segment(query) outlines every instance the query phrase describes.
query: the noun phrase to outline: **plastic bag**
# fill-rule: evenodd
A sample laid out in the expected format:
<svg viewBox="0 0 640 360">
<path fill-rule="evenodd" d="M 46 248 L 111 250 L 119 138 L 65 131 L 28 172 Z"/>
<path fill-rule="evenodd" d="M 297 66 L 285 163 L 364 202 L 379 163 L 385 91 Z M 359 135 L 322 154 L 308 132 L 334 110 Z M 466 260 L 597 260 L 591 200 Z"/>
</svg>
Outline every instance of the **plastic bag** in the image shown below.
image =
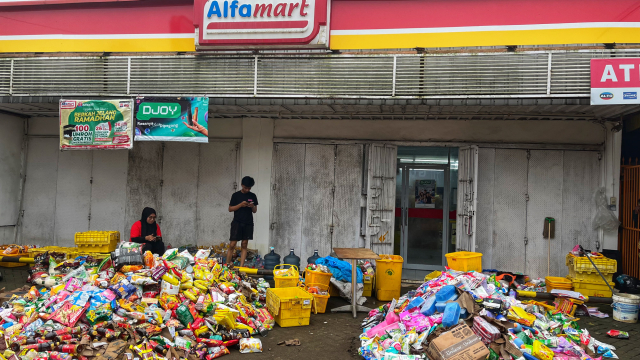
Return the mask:
<svg viewBox="0 0 640 360">
<path fill-rule="evenodd" d="M 185 269 L 189 264 L 189 259 L 183 256 L 178 256 L 168 261 L 175 264 L 181 269 Z"/>
<path fill-rule="evenodd" d="M 88 277 L 88 275 L 85 267 L 83 265 L 78 268 L 69 272 L 64 278 L 63 276 L 62 282 L 65 283 L 71 279 L 72 278 L 73 278 L 85 281 Z"/>
<path fill-rule="evenodd" d="M 592 222 L 592 226 L 594 230 L 601 227 L 605 230 L 615 230 L 620 226 L 620 222 L 614 212 L 608 208 L 605 193 L 605 188 L 601 187 L 594 194 L 593 199 L 595 203 L 596 207 L 596 213 L 594 217 Z"/>
<path fill-rule="evenodd" d="M 184 250 L 178 254 L 178 256 L 187 258 L 189 262 L 189 264 L 193 264 L 195 263 L 195 259 L 194 258 L 189 252 L 190 251 Z"/>
<path fill-rule="evenodd" d="M 260 340 L 256 338 L 242 338 L 239 343 L 240 347 L 240 353 L 261 353 L 262 351 L 262 344 Z"/>
<path fill-rule="evenodd" d="M 113 264 L 116 270 L 120 270 L 123 266 L 128 265 L 144 265 L 144 262 L 142 252 L 142 245 L 140 244 L 129 242 L 123 242 L 112 254 Z"/>
<path fill-rule="evenodd" d="M 211 250 L 209 249 L 201 249 L 200 248 L 194 257 L 195 260 L 203 260 L 208 258 L 210 254 Z"/>
<path fill-rule="evenodd" d="M 621 293 L 638 294 L 640 293 L 640 282 L 635 278 L 625 274 L 620 274 L 615 280 L 616 284 L 616 288 L 620 290 Z"/>
<path fill-rule="evenodd" d="M 333 277 L 340 281 L 351 282 L 351 274 L 352 266 L 348 262 L 337 259 L 330 256 L 325 257 L 317 259 L 316 262 L 317 265 L 322 265 L 327 266 L 333 275 Z M 357 283 L 363 283 L 363 275 L 361 270 L 357 267 Z"/>
</svg>

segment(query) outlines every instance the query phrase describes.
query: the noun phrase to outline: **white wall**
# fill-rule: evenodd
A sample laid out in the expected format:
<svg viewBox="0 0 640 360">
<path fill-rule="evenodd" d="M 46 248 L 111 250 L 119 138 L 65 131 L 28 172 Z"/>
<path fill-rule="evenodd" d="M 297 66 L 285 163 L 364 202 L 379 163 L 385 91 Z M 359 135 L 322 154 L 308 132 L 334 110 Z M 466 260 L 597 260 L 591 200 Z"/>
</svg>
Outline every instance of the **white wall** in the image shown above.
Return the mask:
<svg viewBox="0 0 640 360">
<path fill-rule="evenodd" d="M 250 243 L 249 247 L 258 249 L 260 254 L 266 254 L 269 244 L 269 235 L 271 199 L 271 176 L 273 145 L 273 134 L 274 124 L 272 119 L 265 119 L 245 118 L 243 121 L 242 158 L 242 171 L 239 177 L 250 176 L 254 178 L 256 183 L 252 190 L 258 198 L 259 205 L 257 213 L 254 216 L 254 242 Z"/>
<path fill-rule="evenodd" d="M 600 125 L 589 121 L 522 121 L 516 120 L 504 121 L 482 120 L 472 121 L 458 120 L 295 120 L 280 119 L 275 121 L 274 138 L 385 140 L 408 141 L 420 141 L 490 143 L 595 144 L 602 144 L 604 140 L 604 134 Z"/>
<path fill-rule="evenodd" d="M 18 219 L 19 210 L 21 179 L 24 137 L 25 120 L 17 117 L 0 114 L 0 151 L 0 244 L 13 243 L 15 226 Z"/>
<path fill-rule="evenodd" d="M 238 170 L 237 145 L 242 135 L 242 119 L 213 119 L 210 125 L 216 129 L 211 134 L 209 144 L 170 143 L 146 142 L 137 143 L 133 151 L 119 150 L 97 151 L 60 151 L 58 143 L 58 124 L 56 118 L 30 118 L 28 143 L 33 147 L 27 161 L 27 178 L 24 204 L 25 226 L 20 237 L 20 243 L 42 245 L 74 246 L 73 235 L 77 231 L 96 230 L 119 230 L 123 238 L 127 238 L 132 223 L 138 219 L 144 206 L 156 207 L 165 239 L 174 246 L 197 243 L 203 245 L 217 244 L 228 239 L 231 219 L 226 207 L 233 192 Z M 0 228 L 0 236 L 7 232 Z M 268 206 L 268 196 L 263 202 Z"/>
</svg>

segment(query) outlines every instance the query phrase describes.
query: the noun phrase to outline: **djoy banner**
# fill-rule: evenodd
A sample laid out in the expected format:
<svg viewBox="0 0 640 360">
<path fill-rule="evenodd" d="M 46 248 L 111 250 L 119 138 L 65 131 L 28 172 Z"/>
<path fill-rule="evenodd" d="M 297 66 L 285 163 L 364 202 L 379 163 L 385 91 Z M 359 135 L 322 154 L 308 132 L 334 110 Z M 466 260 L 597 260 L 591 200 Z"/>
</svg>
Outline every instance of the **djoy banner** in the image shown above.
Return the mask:
<svg viewBox="0 0 640 360">
<path fill-rule="evenodd" d="M 59 108 L 60 120 L 60 146 L 61 150 L 78 149 L 131 149 L 133 144 L 133 103 L 132 99 L 118 100 L 69 100 L 61 99 Z"/>
<path fill-rule="evenodd" d="M 135 116 L 136 120 L 135 141 L 175 141 L 208 143 L 208 111 L 209 97 L 179 97 L 175 98 L 153 97 L 140 97 L 135 99 Z"/>
</svg>

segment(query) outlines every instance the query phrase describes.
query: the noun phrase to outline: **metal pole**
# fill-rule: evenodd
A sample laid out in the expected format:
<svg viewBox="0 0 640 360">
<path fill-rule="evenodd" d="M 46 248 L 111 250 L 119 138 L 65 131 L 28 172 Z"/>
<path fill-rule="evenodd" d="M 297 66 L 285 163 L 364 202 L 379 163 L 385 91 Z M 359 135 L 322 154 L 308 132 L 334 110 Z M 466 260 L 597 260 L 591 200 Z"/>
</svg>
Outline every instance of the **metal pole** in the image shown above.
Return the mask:
<svg viewBox="0 0 640 360">
<path fill-rule="evenodd" d="M 357 303 L 356 299 L 357 287 L 357 273 L 356 264 L 357 260 L 355 259 L 351 259 L 352 265 L 352 313 L 354 318 L 358 317 L 357 316 Z"/>
<path fill-rule="evenodd" d="M 591 263 L 597 271 L 598 273 L 601 277 L 605 283 L 606 283 L 612 294 L 614 293 L 612 288 L 609 283 L 605 278 L 597 267 L 591 259 L 590 256 L 586 255 L 586 256 Z"/>
<path fill-rule="evenodd" d="M 595 264 L 591 259 L 589 255 L 590 251 L 588 254 L 581 245 L 579 246 L 581 255 L 583 255 L 587 257 L 587 258 L 596 270 L 603 280 L 610 290 L 613 295 L 613 288 L 612 288 L 609 283 L 602 274 Z"/>
</svg>

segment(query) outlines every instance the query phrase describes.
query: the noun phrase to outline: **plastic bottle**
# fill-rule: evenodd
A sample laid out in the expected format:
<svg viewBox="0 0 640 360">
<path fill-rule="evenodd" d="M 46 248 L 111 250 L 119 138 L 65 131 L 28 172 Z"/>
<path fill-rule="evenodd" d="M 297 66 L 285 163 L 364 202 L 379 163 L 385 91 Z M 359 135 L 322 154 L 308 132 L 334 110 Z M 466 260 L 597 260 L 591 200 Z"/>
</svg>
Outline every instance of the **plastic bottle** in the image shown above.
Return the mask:
<svg viewBox="0 0 640 360">
<path fill-rule="evenodd" d="M 63 345 L 59 345 L 55 346 L 53 350 L 62 353 L 72 354 L 76 354 L 78 346 L 73 344 L 65 344 Z"/>
<path fill-rule="evenodd" d="M 290 254 L 284 257 L 283 262 L 283 264 L 291 265 L 295 265 L 299 270 L 300 266 L 300 259 L 296 254 L 295 256 L 294 250 L 292 247 L 290 250 Z M 283 266 L 283 268 L 290 268 L 287 266 Z"/>
<path fill-rule="evenodd" d="M 264 269 L 267 270 L 273 270 L 276 266 L 280 264 L 280 260 L 281 258 L 279 254 L 275 253 L 274 248 L 274 247 L 269 248 L 271 249 L 270 253 L 266 254 L 264 257 Z M 265 279 L 270 280 L 274 279 L 273 278 L 272 276 L 265 276 Z"/>
<path fill-rule="evenodd" d="M 319 253 L 318 255 L 318 250 L 314 250 L 314 252 L 313 256 L 309 257 L 307 260 L 307 266 L 311 264 L 315 264 L 315 261 L 320 258 Z"/>
</svg>

